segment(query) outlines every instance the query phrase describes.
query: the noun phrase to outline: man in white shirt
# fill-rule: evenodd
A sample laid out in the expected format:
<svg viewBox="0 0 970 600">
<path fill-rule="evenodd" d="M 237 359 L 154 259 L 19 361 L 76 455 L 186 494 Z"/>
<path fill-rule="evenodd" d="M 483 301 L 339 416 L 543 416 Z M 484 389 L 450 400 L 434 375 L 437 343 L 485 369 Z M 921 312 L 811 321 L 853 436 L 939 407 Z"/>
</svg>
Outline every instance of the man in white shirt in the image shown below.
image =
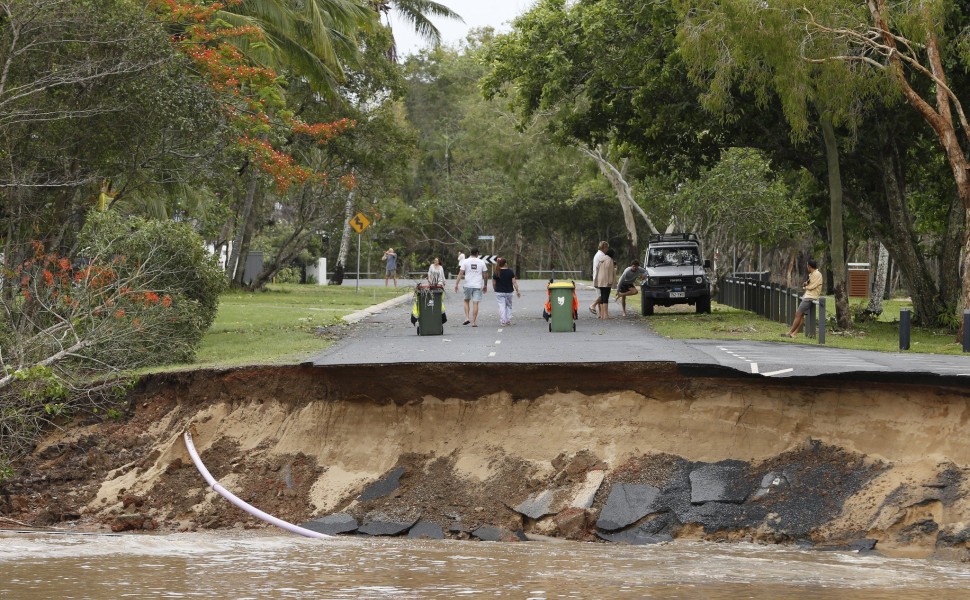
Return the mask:
<svg viewBox="0 0 970 600">
<path fill-rule="evenodd" d="M 476 246 L 470 249 L 470 256 L 462 261 L 456 282 L 455 291 L 458 291 L 459 284 L 463 283 L 464 295 L 464 305 L 465 319 L 463 326 L 471 323 L 473 327 L 477 327 L 477 319 L 479 307 L 483 294 L 487 292 L 487 264 L 479 256 L 479 251 Z"/>
</svg>

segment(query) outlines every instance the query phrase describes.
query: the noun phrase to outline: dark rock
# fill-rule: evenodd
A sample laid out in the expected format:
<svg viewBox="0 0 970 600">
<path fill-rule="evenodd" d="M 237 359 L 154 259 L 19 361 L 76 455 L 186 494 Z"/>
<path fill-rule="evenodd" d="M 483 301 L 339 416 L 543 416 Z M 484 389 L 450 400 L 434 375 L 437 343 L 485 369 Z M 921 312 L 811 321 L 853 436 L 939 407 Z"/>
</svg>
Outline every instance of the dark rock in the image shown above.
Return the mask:
<svg viewBox="0 0 970 600">
<path fill-rule="evenodd" d="M 430 522 L 423 521 L 414 525 L 408 532 L 408 538 L 417 539 L 432 539 L 437 540 L 444 539 L 444 533 L 441 526 Z"/>
<path fill-rule="evenodd" d="M 698 504 L 709 502 L 718 502 L 740 504 L 744 502 L 750 492 L 745 477 L 748 465 L 739 461 L 723 461 L 715 464 L 705 465 L 692 471 L 689 476 L 691 487 L 691 503 Z"/>
<path fill-rule="evenodd" d="M 357 530 L 361 533 L 374 536 L 392 536 L 401 534 L 408 530 L 416 524 L 420 518 L 420 513 L 413 517 L 409 517 L 398 515 L 388 515 L 384 513 L 377 513 L 368 516 L 368 520 Z"/>
<path fill-rule="evenodd" d="M 936 547 L 963 546 L 967 546 L 970 542 L 970 526 L 959 530 L 940 530 L 937 535 Z"/>
<path fill-rule="evenodd" d="M 481 527 L 471 532 L 471 534 L 483 541 L 501 541 L 503 534 L 511 534 L 506 530 L 496 527 L 484 526 L 486 527 Z"/>
<path fill-rule="evenodd" d="M 359 525 L 355 517 L 346 513 L 337 513 L 318 518 L 301 525 L 303 528 L 329 535 L 334 535 L 356 531 Z"/>
<path fill-rule="evenodd" d="M 835 545 L 815 546 L 815 549 L 821 551 L 854 551 L 864 554 L 873 552 L 878 541 L 878 540 L 865 538 L 867 539 L 861 539 L 845 544 Z"/>
<path fill-rule="evenodd" d="M 849 548 L 860 553 L 866 553 L 874 550 L 878 541 L 875 539 L 867 539 L 869 538 L 855 541 L 849 544 Z"/>
<path fill-rule="evenodd" d="M 554 490 L 546 490 L 531 495 L 524 501 L 512 509 L 517 512 L 532 519 L 538 519 L 555 512 L 551 509 L 556 493 Z"/>
<path fill-rule="evenodd" d="M 712 502 L 708 502 L 698 505 L 690 505 L 689 509 L 675 514 L 682 523 L 694 523 L 702 525 L 705 532 L 709 534 L 720 531 L 739 530 L 758 526 L 767 519 L 768 513 L 765 507 L 758 505 L 742 505 L 730 503 Z"/>
<path fill-rule="evenodd" d="M 620 483 L 613 486 L 602 511 L 595 525 L 602 530 L 613 531 L 623 528 L 658 510 L 657 499 L 660 493 L 659 489 L 653 486 L 636 484 L 626 484 Z"/>
<path fill-rule="evenodd" d="M 673 537 L 666 533 L 657 533 L 657 524 L 651 521 L 623 531 L 610 533 L 602 532 L 596 532 L 598 537 L 607 541 L 632 545 L 645 545 L 671 541 Z"/>
<path fill-rule="evenodd" d="M 397 467 L 391 471 L 383 478 L 367 486 L 362 492 L 357 500 L 364 501 L 371 500 L 387 496 L 397 490 L 400 485 L 400 478 L 405 472 L 404 467 Z"/>
</svg>

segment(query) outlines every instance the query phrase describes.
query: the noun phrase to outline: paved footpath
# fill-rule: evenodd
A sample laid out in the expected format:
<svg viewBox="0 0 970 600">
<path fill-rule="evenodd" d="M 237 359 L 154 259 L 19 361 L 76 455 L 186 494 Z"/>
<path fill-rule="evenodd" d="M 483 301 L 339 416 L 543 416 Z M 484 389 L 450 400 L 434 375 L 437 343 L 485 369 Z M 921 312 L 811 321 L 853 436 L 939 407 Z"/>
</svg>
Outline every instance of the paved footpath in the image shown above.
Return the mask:
<svg viewBox="0 0 970 600">
<path fill-rule="evenodd" d="M 639 315 L 639 295 L 628 302 L 630 317 L 621 317 L 619 305 L 611 302 L 611 320 L 598 320 L 587 311 L 597 292 L 587 284 L 577 284 L 580 308 L 576 332 L 550 333 L 541 313 L 546 299 L 545 280 L 520 281 L 521 298 L 513 298 L 513 325 L 500 327 L 496 300 L 491 288 L 481 303 L 477 328 L 460 324 L 464 319 L 461 293 L 455 293 L 453 279 L 445 287 L 444 307 L 448 317 L 443 336 L 419 336 L 410 321 L 411 291 L 403 288 L 401 300 L 376 311 L 369 310 L 357 315 L 351 332 L 329 349 L 311 358 L 314 365 L 453 362 L 470 363 L 583 363 L 639 361 L 674 362 L 683 367 L 699 369 L 711 368 L 770 377 L 864 374 L 867 379 L 884 372 L 886 379 L 909 380 L 916 374 L 950 378 L 961 385 L 970 385 L 970 355 L 942 355 L 859 351 L 796 343 L 711 340 L 670 340 L 652 332 L 648 318 Z M 382 280 L 361 282 L 361 286 L 383 284 Z"/>
</svg>

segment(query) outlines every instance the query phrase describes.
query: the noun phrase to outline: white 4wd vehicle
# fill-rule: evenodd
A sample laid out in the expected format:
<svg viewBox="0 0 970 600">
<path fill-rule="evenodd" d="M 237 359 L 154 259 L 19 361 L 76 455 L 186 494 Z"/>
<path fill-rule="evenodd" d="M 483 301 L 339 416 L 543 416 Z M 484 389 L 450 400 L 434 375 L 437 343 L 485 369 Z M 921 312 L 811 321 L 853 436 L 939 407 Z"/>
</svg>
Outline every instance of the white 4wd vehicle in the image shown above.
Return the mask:
<svg viewBox="0 0 970 600">
<path fill-rule="evenodd" d="M 703 260 L 700 245 L 695 233 L 673 233 L 671 234 L 654 234 L 650 236 L 643 266 L 647 272 L 641 288 L 642 314 L 646 316 L 653 315 L 655 305 L 670 306 L 677 304 L 695 305 L 697 313 L 711 313 L 711 285 L 706 270 L 710 268 L 710 260 Z"/>
</svg>

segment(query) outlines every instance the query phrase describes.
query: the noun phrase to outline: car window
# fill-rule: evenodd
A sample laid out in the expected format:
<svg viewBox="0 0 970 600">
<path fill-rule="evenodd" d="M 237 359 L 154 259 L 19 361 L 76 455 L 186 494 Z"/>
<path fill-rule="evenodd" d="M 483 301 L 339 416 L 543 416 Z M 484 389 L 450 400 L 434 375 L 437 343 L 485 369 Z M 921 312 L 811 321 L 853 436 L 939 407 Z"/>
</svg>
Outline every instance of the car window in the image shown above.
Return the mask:
<svg viewBox="0 0 970 600">
<path fill-rule="evenodd" d="M 699 257 L 696 247 L 676 248 L 666 247 L 648 248 L 647 267 L 679 266 L 694 265 L 699 263 Z"/>
</svg>

